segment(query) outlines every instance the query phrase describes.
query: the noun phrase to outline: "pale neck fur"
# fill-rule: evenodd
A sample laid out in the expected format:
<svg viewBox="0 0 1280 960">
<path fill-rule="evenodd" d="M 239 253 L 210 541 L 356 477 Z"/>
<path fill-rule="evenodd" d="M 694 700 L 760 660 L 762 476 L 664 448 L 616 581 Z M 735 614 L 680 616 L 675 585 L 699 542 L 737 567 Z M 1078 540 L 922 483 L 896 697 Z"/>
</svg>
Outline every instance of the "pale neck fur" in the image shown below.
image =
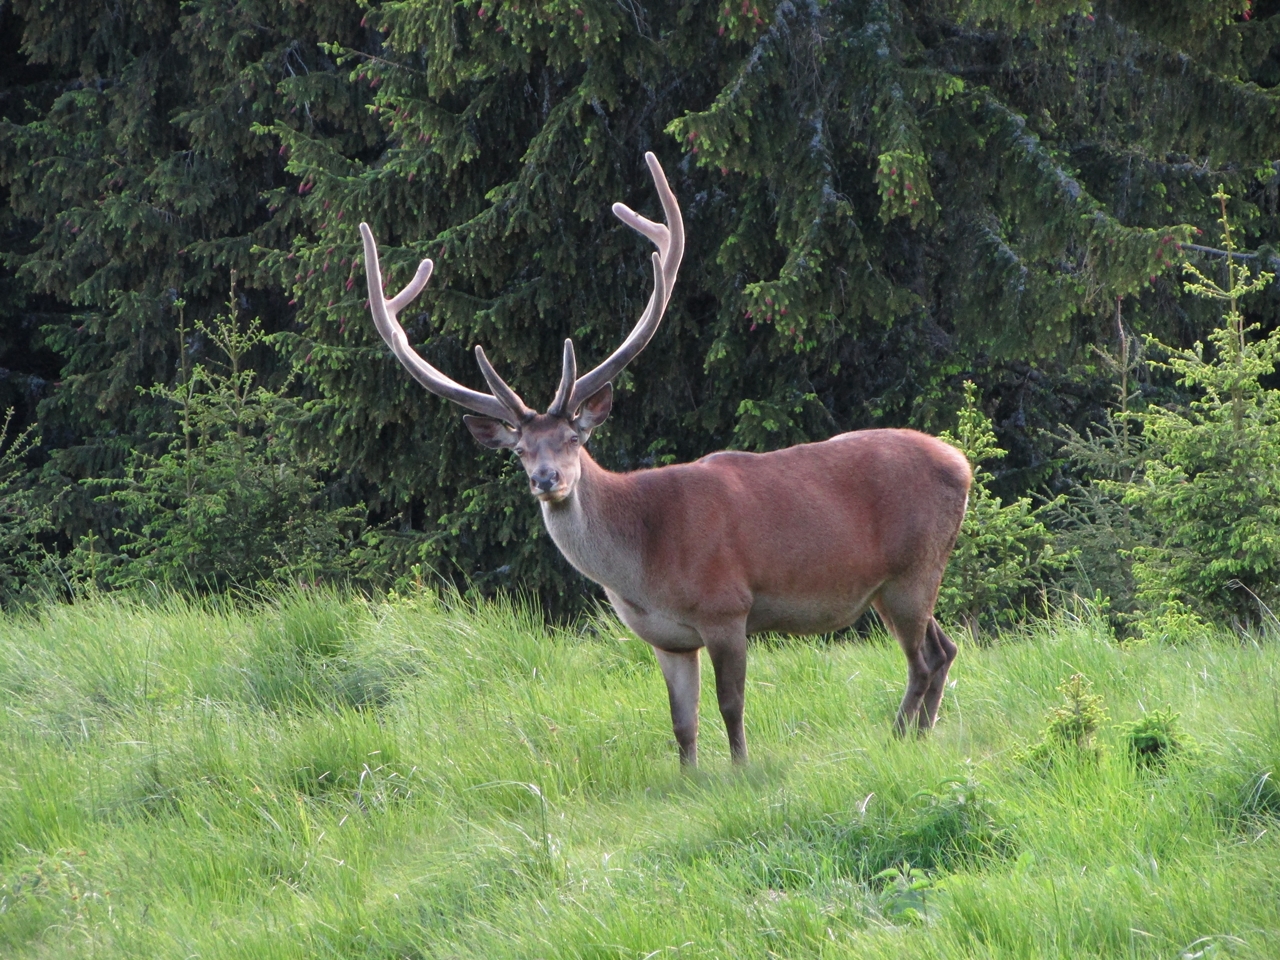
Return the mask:
<svg viewBox="0 0 1280 960">
<path fill-rule="evenodd" d="M 625 597 L 636 597 L 642 593 L 640 545 L 637 524 L 627 495 L 625 475 L 614 474 L 597 465 L 585 450 L 580 453 L 581 473 L 573 492 L 559 503 L 542 502 L 541 506 L 545 525 L 555 544 L 575 568 L 592 580 Z"/>
</svg>

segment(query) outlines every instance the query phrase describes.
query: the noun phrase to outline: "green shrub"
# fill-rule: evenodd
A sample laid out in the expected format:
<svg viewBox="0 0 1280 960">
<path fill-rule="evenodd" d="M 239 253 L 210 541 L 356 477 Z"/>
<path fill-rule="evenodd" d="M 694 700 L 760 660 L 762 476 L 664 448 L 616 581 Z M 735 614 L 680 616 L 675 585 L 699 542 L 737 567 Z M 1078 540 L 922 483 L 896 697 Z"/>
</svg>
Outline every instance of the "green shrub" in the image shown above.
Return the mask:
<svg viewBox="0 0 1280 960">
<path fill-rule="evenodd" d="M 32 577 L 41 563 L 43 552 L 38 541 L 39 535 L 51 529 L 47 506 L 39 503 L 32 490 L 24 481 L 24 459 L 36 443 L 31 425 L 10 435 L 14 411 L 9 408 L 0 424 L 0 606 L 7 606 L 30 592 Z"/>
<path fill-rule="evenodd" d="M 1106 372 L 1116 378 L 1117 402 L 1100 421 L 1080 433 L 1068 425 L 1061 429 L 1059 454 L 1075 467 L 1076 480 L 1047 513 L 1058 550 L 1073 557 L 1062 578 L 1062 586 L 1075 595 L 1102 602 L 1111 625 L 1120 635 L 1132 635 L 1137 609 L 1137 586 L 1133 571 L 1133 553 L 1136 546 L 1150 544 L 1150 533 L 1139 514 L 1123 501 L 1129 486 L 1141 473 L 1145 458 L 1145 444 L 1131 406 L 1140 396 L 1130 380 L 1139 370 L 1144 359 L 1141 341 L 1125 330 L 1118 300 L 1115 317 L 1119 341 L 1118 357 L 1095 347 L 1096 357 Z"/>
<path fill-rule="evenodd" d="M 1042 519 L 1049 506 L 1033 507 L 1031 498 L 1019 498 L 1006 505 L 989 489 L 994 479 L 986 465 L 1007 455 L 998 445 L 990 421 L 978 406 L 976 385 L 966 381 L 955 433 L 944 432 L 940 438 L 964 452 L 974 470 L 966 515 L 939 594 L 937 608 L 940 618 L 960 621 L 975 635 L 980 622 L 1009 623 L 1024 613 L 1031 598 L 1066 566 L 1071 557 L 1055 550 L 1052 537 Z"/>
<path fill-rule="evenodd" d="M 100 499 L 117 507 L 124 522 L 114 533 L 120 549 L 113 555 L 94 556 L 94 542 L 82 543 L 75 557 L 77 571 L 91 581 L 120 586 L 147 581 L 200 590 L 216 590 L 236 586 L 250 588 L 266 583 L 341 579 L 352 572 L 354 539 L 364 528 L 361 508 L 335 505 L 324 480 L 329 465 L 312 456 L 303 456 L 291 441 L 291 427 L 305 414 L 300 404 L 285 394 L 290 383 L 268 388 L 248 361 L 250 352 L 271 342 L 256 319 L 240 323 L 233 279 L 229 312 L 208 324 L 197 323 L 191 338 L 202 337 L 211 355 L 184 370 L 177 387 L 153 386 L 146 394 L 175 408 L 176 432 L 156 435 L 168 448 L 159 458 L 136 452 L 122 481 L 105 481 L 108 491 Z M 186 364 L 188 331 L 180 330 Z"/>
<path fill-rule="evenodd" d="M 1143 632 L 1156 635 L 1205 630 L 1206 623 L 1224 620 L 1244 629 L 1269 619 L 1280 598 L 1280 390 L 1264 388 L 1262 380 L 1274 373 L 1280 354 L 1280 329 L 1257 341 L 1248 337 L 1258 327 L 1245 324 L 1238 300 L 1265 287 L 1274 276 L 1265 272 L 1253 277 L 1246 261 L 1227 255 L 1225 285 L 1219 285 L 1194 266 L 1186 263 L 1188 293 L 1228 304 L 1223 325 L 1209 335 L 1209 348 L 1198 342 L 1189 350 L 1173 350 L 1151 339 L 1151 345 L 1169 354 L 1161 367 L 1200 395 L 1184 408 L 1151 407 L 1135 415 L 1142 426 L 1148 454 L 1144 475 L 1125 490 L 1124 503 L 1139 510 L 1152 532 L 1151 542 L 1133 547 L 1133 570 L 1143 614 Z M 1220 188 L 1215 196 L 1221 207 L 1222 244 L 1230 255 L 1235 250 L 1226 208 L 1227 194 Z"/>
<path fill-rule="evenodd" d="M 1176 725 L 1180 714 L 1169 710 L 1157 710 L 1146 713 L 1137 720 L 1119 724 L 1117 728 L 1127 746 L 1129 755 L 1141 766 L 1164 766 L 1171 757 L 1185 749 L 1188 744 Z"/>
<path fill-rule="evenodd" d="M 1050 765 L 1060 756 L 1095 760 L 1101 755 L 1101 748 L 1096 739 L 1097 732 L 1107 717 L 1102 697 L 1091 692 L 1092 683 L 1079 673 L 1075 673 L 1057 687 L 1064 699 L 1064 705 L 1051 710 L 1046 718 L 1046 725 L 1038 741 L 1020 754 L 1022 760 L 1040 765 Z"/>
</svg>

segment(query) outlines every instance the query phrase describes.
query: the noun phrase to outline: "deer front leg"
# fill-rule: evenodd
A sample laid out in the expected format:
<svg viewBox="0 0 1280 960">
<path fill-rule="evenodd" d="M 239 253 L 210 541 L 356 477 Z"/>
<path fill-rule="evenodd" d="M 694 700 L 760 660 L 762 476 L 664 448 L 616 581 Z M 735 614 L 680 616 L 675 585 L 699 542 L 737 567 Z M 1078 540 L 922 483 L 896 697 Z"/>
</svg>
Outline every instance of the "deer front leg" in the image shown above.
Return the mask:
<svg viewBox="0 0 1280 960">
<path fill-rule="evenodd" d="M 698 710 L 700 693 L 700 651 L 696 649 L 687 651 L 672 652 L 653 647 L 664 677 L 668 690 L 673 731 L 679 747 L 681 765 L 688 767 L 697 767 Z"/>
<path fill-rule="evenodd" d="M 731 756 L 734 764 L 745 764 L 748 758 L 744 726 L 744 714 L 747 641 L 744 620 L 729 626 L 700 630 L 714 669 L 718 703 L 727 731 Z"/>
</svg>

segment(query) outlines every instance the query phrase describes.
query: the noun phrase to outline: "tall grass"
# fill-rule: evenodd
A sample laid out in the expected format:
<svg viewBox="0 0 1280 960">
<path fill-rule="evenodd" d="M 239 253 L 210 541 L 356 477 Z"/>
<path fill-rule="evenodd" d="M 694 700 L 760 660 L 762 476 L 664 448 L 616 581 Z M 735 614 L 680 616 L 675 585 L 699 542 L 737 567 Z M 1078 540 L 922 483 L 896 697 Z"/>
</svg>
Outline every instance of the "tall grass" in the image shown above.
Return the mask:
<svg viewBox="0 0 1280 960">
<path fill-rule="evenodd" d="M 1280 650 L 1212 636 L 1177 645 L 1118 646 L 1096 622 L 1062 616 L 1014 638 L 961 652 L 937 731 L 926 741 L 892 739 L 889 728 L 906 673 L 900 652 L 884 639 L 852 644 L 772 641 L 751 651 L 747 720 L 753 763 L 733 770 L 710 688 L 704 697 L 702 770 L 678 773 L 661 676 L 646 646 L 606 619 L 574 632 L 548 630 L 532 612 L 501 603 L 472 606 L 428 596 L 378 603 L 310 591 L 257 607 L 105 598 L 0 622 L 0 956 L 13 957 L 926 957 L 1280 957 Z M 1058 683 L 1079 671 L 1108 705 L 1101 757 L 1064 755 L 1048 766 L 1020 759 L 1059 700 Z M 1116 724 L 1171 707 L 1191 745 L 1160 766 L 1135 765 Z"/>
</svg>

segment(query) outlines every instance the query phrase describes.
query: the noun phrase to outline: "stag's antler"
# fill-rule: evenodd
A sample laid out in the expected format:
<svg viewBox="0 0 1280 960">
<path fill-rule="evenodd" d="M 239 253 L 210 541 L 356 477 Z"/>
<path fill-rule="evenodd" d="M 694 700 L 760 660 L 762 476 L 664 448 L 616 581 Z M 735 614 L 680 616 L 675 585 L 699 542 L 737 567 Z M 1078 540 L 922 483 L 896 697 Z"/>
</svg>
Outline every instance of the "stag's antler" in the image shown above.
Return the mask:
<svg viewBox="0 0 1280 960">
<path fill-rule="evenodd" d="M 659 224 L 637 214 L 624 204 L 615 202 L 612 209 L 615 215 L 626 224 L 652 241 L 659 249 L 653 256 L 655 283 L 653 292 L 642 316 L 621 346 L 601 364 L 581 378 L 576 378 L 576 360 L 571 339 L 565 341 L 562 378 L 549 414 L 572 418 L 587 399 L 614 379 L 636 355 L 643 350 L 654 334 L 663 316 L 675 282 L 684 250 L 684 231 L 680 209 L 659 162 L 651 151 L 644 154 L 668 223 Z"/>
<path fill-rule="evenodd" d="M 655 278 L 654 289 L 642 316 L 620 347 L 596 368 L 579 379 L 576 375 L 576 360 L 571 339 L 564 342 L 562 379 L 548 414 L 571 419 L 586 400 L 614 379 L 649 342 L 663 317 L 683 254 L 684 242 L 683 224 L 678 203 L 653 152 L 645 155 L 668 222 L 661 225 L 639 215 L 622 203 L 614 203 L 612 210 L 619 219 L 654 242 L 659 251 L 652 256 Z M 423 259 L 414 277 L 399 294 L 389 300 L 384 297 L 376 243 L 367 222 L 359 225 L 363 239 L 370 306 L 378 331 L 399 360 L 426 390 L 488 417 L 499 419 L 517 427 L 536 415 L 494 370 L 480 345 L 475 347 L 476 359 L 492 393 L 487 395 L 464 387 L 438 371 L 412 349 L 396 314 L 419 294 L 432 274 L 432 260 Z"/>
<path fill-rule="evenodd" d="M 462 386 L 436 369 L 413 350 L 397 317 L 398 312 L 415 298 L 425 286 L 432 273 L 433 261 L 425 258 L 420 264 L 415 275 L 401 292 L 388 301 L 384 296 L 376 243 L 368 223 L 359 224 L 364 246 L 370 308 L 378 331 L 395 355 L 417 381 L 430 392 L 483 415 L 505 421 L 516 427 L 535 414 L 498 375 L 479 346 L 475 347 L 477 360 L 493 394 L 485 394 Z"/>
</svg>

